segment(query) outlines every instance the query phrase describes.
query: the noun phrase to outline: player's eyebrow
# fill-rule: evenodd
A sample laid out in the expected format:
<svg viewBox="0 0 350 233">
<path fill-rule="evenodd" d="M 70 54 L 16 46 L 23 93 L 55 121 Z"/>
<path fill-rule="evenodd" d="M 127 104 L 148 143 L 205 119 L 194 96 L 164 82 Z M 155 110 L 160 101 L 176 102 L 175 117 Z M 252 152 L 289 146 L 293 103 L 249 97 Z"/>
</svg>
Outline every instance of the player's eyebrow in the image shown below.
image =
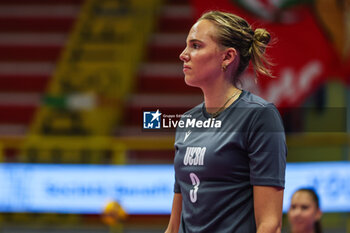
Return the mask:
<svg viewBox="0 0 350 233">
<path fill-rule="evenodd" d="M 189 41 L 190 43 L 197 42 L 204 43 L 200 40 L 196 39 L 190 39 Z"/>
</svg>

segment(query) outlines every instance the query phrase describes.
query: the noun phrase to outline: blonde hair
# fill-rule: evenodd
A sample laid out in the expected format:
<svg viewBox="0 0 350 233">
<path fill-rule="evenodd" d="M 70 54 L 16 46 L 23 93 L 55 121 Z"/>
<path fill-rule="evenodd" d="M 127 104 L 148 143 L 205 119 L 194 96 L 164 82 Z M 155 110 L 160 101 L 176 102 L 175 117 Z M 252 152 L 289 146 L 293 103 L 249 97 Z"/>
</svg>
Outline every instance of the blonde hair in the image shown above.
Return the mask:
<svg viewBox="0 0 350 233">
<path fill-rule="evenodd" d="M 260 28 L 253 30 L 246 20 L 236 15 L 229 13 L 218 11 L 211 11 L 203 14 L 198 20 L 199 21 L 204 19 L 209 20 L 215 24 L 218 32 L 218 34 L 213 36 L 221 46 L 234 48 L 239 51 L 240 61 L 233 81 L 236 83 L 239 76 L 247 67 L 251 60 L 257 76 L 259 73 L 265 75 L 272 76 L 270 70 L 266 67 L 271 65 L 264 55 L 265 50 L 271 38 L 269 33 L 267 30 Z"/>
</svg>

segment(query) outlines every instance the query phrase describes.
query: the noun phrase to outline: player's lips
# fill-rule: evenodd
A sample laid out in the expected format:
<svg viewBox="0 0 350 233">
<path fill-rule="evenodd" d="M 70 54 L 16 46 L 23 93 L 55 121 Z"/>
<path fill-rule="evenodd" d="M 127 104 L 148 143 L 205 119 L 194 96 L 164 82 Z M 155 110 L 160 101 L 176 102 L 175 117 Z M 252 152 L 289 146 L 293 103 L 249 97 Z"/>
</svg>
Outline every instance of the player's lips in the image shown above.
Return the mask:
<svg viewBox="0 0 350 233">
<path fill-rule="evenodd" d="M 185 65 L 184 64 L 183 69 L 184 72 L 190 69 L 191 69 L 191 67 L 187 65 Z"/>
</svg>

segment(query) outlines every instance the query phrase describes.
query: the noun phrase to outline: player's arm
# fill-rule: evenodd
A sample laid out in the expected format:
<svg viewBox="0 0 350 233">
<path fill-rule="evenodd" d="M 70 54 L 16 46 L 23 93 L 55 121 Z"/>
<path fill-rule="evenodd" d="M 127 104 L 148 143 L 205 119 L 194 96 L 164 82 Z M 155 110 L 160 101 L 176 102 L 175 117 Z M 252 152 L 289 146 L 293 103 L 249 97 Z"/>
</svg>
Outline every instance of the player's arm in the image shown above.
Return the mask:
<svg viewBox="0 0 350 233">
<path fill-rule="evenodd" d="M 182 207 L 182 197 L 181 193 L 175 193 L 174 195 L 172 209 L 170 218 L 168 226 L 165 232 L 166 233 L 178 233 L 179 229 L 181 215 Z"/>
<path fill-rule="evenodd" d="M 283 188 L 268 186 L 253 186 L 254 203 L 254 207 L 255 217 L 257 229 L 257 233 L 281 233 L 282 219 L 283 194 L 284 189 Z"/>
</svg>

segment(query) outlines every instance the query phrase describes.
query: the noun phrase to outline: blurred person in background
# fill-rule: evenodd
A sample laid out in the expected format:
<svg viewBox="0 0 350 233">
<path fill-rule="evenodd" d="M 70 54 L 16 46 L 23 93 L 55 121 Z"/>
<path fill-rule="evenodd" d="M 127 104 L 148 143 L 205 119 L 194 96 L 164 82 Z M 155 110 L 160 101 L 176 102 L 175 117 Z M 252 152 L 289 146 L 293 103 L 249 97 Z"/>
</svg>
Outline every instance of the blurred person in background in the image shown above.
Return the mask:
<svg viewBox="0 0 350 233">
<path fill-rule="evenodd" d="M 321 221 L 322 214 L 319 203 L 319 198 L 315 190 L 310 188 L 303 188 L 296 191 L 292 196 L 290 208 L 288 212 L 288 218 L 290 226 L 290 233 L 323 233 L 322 229 L 320 219 Z"/>
<path fill-rule="evenodd" d="M 204 13 L 191 28 L 186 41 L 186 49 L 179 55 L 184 64 L 183 69 L 186 85 L 198 87 L 203 91 L 204 102 L 184 114 L 199 120 L 220 120 L 222 125 L 220 130 L 202 130 L 198 133 L 177 128 L 175 143 L 175 157 L 174 161 L 175 175 L 174 195 L 172 211 L 166 233 L 208 232 L 213 233 L 220 232 L 251 233 L 255 232 L 276 233 L 281 231 L 283 194 L 285 181 L 286 156 L 287 152 L 284 130 L 279 112 L 274 105 L 247 91 L 238 88 L 239 78 L 251 60 L 256 72 L 270 76 L 270 71 L 265 65 L 267 61 L 263 54 L 270 40 L 270 34 L 264 29 L 253 29 L 245 20 L 233 14 L 217 11 Z"/>
</svg>

